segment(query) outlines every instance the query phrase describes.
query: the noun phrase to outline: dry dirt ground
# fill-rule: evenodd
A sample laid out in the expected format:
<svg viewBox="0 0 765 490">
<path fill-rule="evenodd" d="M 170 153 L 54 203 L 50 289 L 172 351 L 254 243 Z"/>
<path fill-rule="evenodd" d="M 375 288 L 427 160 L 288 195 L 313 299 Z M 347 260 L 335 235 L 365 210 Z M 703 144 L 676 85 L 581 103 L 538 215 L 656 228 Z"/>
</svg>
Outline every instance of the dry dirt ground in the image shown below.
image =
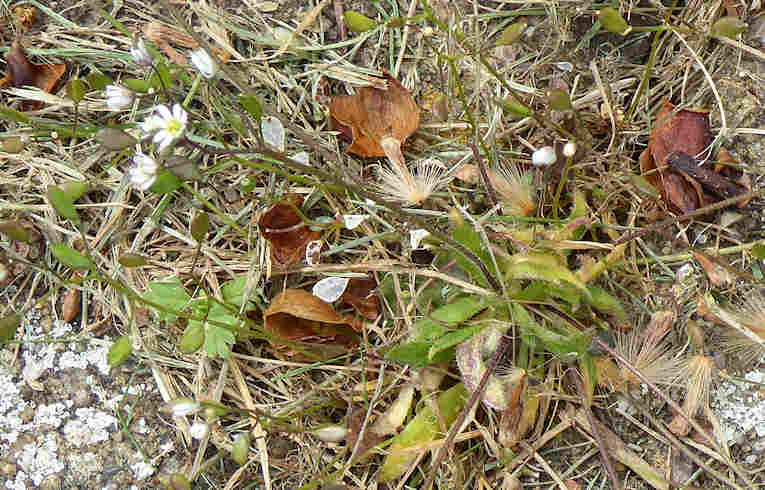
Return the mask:
<svg viewBox="0 0 765 490">
<path fill-rule="evenodd" d="M 137 355 L 111 373 L 106 362 L 106 352 L 123 327 L 99 323 L 99 318 L 88 319 L 97 327 L 83 332 L 80 319 L 67 323 L 60 319 L 61 297 L 58 293 L 25 313 L 20 332 L 21 343 L 7 345 L 0 350 L 0 489 L 160 489 L 159 477 L 184 470 L 196 454 L 193 441 L 190 446 L 170 416 L 161 411 L 164 404 L 155 375 L 144 355 Z M 733 457 L 762 485 L 761 469 L 765 463 L 765 367 L 760 366 L 738 375 L 762 387 L 732 379 L 719 382 L 713 387 L 711 407 L 720 420 Z M 765 128 L 765 61 L 756 56 L 732 49 L 727 68 L 718 68 L 714 74 L 729 128 Z M 620 40 L 616 36 L 604 34 L 569 57 L 563 49 L 537 73 L 542 80 L 554 75 L 571 80 L 594 59 L 604 61 L 604 75 L 608 77 L 608 63 L 644 64 L 651 44 L 648 36 L 628 45 L 617 60 L 609 47 Z M 634 450 L 660 469 L 674 456 L 677 480 L 698 470 L 624 418 L 632 413 L 630 406 L 613 403 L 599 413 Z M 337 446 L 305 437 L 299 438 L 276 435 L 267 438 L 276 488 L 292 488 L 293 482 L 288 474 L 306 470 L 297 464 L 299 451 L 315 451 L 315 461 L 327 462 Z M 733 134 L 725 144 L 738 160 L 762 172 L 754 177 L 754 189 L 762 189 L 765 170 L 765 137 L 751 134 Z M 111 29 L 88 3 L 63 0 L 45 5 L 76 25 L 69 32 L 74 36 L 91 29 Z M 600 472 L 597 451 L 544 453 L 559 472 L 576 463 L 583 465 L 582 481 L 597 481 L 593 474 Z M 0 292 L 0 304 L 27 305 L 47 292 L 42 284 L 17 281 Z M 761 201 L 744 210 L 735 228 L 742 238 L 763 239 L 763 222 Z M 538 45 L 547 48 L 553 28 L 544 16 L 534 16 L 535 30 L 525 42 L 524 50 Z M 225 459 L 209 469 L 212 479 L 200 478 L 192 488 L 222 488 L 221 475 L 231 475 L 237 467 Z M 591 15 L 563 26 L 563 46 L 575 46 L 593 24 Z M 291 27 L 307 9 L 300 1 L 273 2 L 279 7 L 272 15 Z M 415 63 L 404 63 L 401 79 L 420 82 L 421 88 L 439 81 L 439 74 L 425 66 L 419 74 Z M 743 36 L 745 43 L 765 50 L 762 15 Z M 48 22 L 44 12 L 32 37 L 46 47 L 46 30 L 60 31 L 61 27 Z M 267 2 L 223 2 L 219 8 L 242 14 Z M 338 30 L 330 7 L 324 14 L 322 28 L 327 40 L 336 39 Z M 543 467 L 533 467 L 525 475 L 529 482 L 550 482 Z M 662 236 L 645 238 L 664 256 L 675 252 L 671 243 L 661 246 Z M 351 1 L 344 6 L 375 15 L 372 3 Z M 721 488 L 714 480 L 702 474 L 696 484 L 705 488 Z M 628 488 L 648 488 L 641 479 L 627 476 Z M 584 442 L 584 438 L 559 439 L 560 448 Z M 573 63 L 574 72 L 560 71 L 553 62 Z M 675 73 L 679 81 L 684 76 L 699 76 L 694 66 L 686 73 Z M 461 11 L 472 14 L 474 2 L 462 2 Z M 720 129 L 719 112 L 714 108 L 712 128 Z M 354 61 L 364 66 L 367 54 L 365 47 Z M 251 483 L 259 480 L 260 470 L 253 464 Z M 266 488 L 260 483 L 244 484 L 239 488 Z M 714 240 L 714 235 L 701 233 L 696 240 Z M 477 2 L 499 10 L 500 2 Z M 608 479 L 600 473 L 601 488 L 608 488 Z M 196 369 L 179 361 L 178 369 Z M 129 28 L 135 30 L 141 21 L 134 19 Z M 402 0 L 400 10 L 404 13 L 410 6 Z M 425 90 L 414 90 L 418 102 Z M 466 72 L 466 85 L 476 81 Z M 8 158 L 0 153 L 0 169 Z M 645 133 L 634 137 L 645 143 Z M 547 2 L 528 2 L 534 7 Z M 91 305 L 99 300 L 90 294 Z"/>
</svg>

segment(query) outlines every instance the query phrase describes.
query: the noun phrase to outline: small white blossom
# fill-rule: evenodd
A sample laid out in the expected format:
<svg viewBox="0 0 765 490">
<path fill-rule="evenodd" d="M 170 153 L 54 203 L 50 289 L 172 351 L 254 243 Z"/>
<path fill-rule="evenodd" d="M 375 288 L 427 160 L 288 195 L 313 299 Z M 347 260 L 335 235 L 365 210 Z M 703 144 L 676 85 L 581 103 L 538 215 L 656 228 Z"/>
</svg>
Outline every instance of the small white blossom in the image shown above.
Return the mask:
<svg viewBox="0 0 765 490">
<path fill-rule="evenodd" d="M 343 215 L 343 219 L 345 228 L 349 230 L 353 230 L 357 227 L 367 219 L 370 217 L 366 214 L 361 215 L 357 214 L 349 214 L 347 215 Z"/>
<path fill-rule="evenodd" d="M 108 85 L 105 87 L 106 99 L 106 105 L 109 109 L 116 110 L 122 110 L 132 105 L 134 98 L 134 93 L 130 90 L 124 87 L 117 85 Z"/>
<path fill-rule="evenodd" d="M 179 417 L 193 414 L 200 410 L 201 406 L 199 403 L 192 400 L 188 398 L 180 398 L 171 402 L 170 410 L 173 416 Z"/>
<path fill-rule="evenodd" d="M 184 133 L 186 128 L 188 117 L 188 113 L 182 108 L 180 104 L 174 104 L 171 111 L 167 106 L 163 105 L 156 106 L 157 114 L 150 116 L 141 124 L 141 128 L 144 132 L 149 133 L 156 131 L 153 138 L 153 142 L 159 145 L 158 150 L 160 152 L 170 145 L 174 140 L 181 137 Z"/>
<path fill-rule="evenodd" d="M 412 249 L 418 249 L 423 238 L 424 238 L 430 235 L 430 232 L 424 229 L 409 230 L 410 240 L 410 245 Z"/>
<path fill-rule="evenodd" d="M 206 436 L 209 431 L 209 426 L 205 423 L 197 422 L 190 426 L 189 430 L 189 434 L 190 434 L 192 438 L 200 440 Z"/>
<path fill-rule="evenodd" d="M 261 132 L 265 143 L 283 153 L 285 149 L 285 131 L 281 122 L 278 118 L 271 116 L 266 116 L 261 119 Z"/>
<path fill-rule="evenodd" d="M 569 141 L 564 145 L 563 150 L 563 155 L 569 158 L 573 157 L 576 153 L 577 149 L 577 146 L 575 142 Z"/>
<path fill-rule="evenodd" d="M 204 78 L 212 78 L 217 73 L 218 69 L 217 63 L 205 49 L 200 48 L 200 49 L 193 51 L 190 56 L 190 60 L 192 64 L 201 74 Z"/>
<path fill-rule="evenodd" d="M 130 53 L 133 59 L 138 65 L 145 66 L 149 67 L 153 65 L 153 57 L 146 47 L 143 39 L 138 39 L 131 48 Z"/>
<path fill-rule="evenodd" d="M 149 156 L 139 153 L 132 158 L 135 166 L 129 169 L 128 172 L 132 184 L 137 188 L 141 190 L 147 190 L 155 181 L 158 168 L 157 162 Z"/>
<path fill-rule="evenodd" d="M 532 155 L 532 164 L 535 166 L 549 166 L 556 162 L 557 158 L 556 153 L 554 148 L 550 146 L 546 146 L 536 150 Z"/>
</svg>

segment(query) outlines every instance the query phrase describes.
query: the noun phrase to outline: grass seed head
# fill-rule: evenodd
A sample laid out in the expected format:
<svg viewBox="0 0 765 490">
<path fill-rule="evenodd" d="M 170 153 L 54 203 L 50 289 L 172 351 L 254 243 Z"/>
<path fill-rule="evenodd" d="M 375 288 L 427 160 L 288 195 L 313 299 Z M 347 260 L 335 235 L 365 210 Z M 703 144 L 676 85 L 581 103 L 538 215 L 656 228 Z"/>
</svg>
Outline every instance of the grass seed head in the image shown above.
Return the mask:
<svg viewBox="0 0 765 490">
<path fill-rule="evenodd" d="M 376 186 L 378 191 L 390 200 L 397 201 L 407 205 L 416 205 L 421 204 L 426 200 L 443 185 L 448 181 L 445 175 L 446 170 L 438 160 L 428 159 L 414 165 L 414 172 L 408 168 L 393 164 L 389 166 L 381 166 L 379 170 L 380 181 Z"/>
<path fill-rule="evenodd" d="M 754 363 L 765 356 L 765 298 L 759 293 L 749 294 L 742 305 L 737 310 L 730 310 L 719 308 L 717 312 L 723 321 L 730 326 L 723 334 L 721 342 L 721 350 L 740 359 L 746 364 Z"/>
<path fill-rule="evenodd" d="M 500 165 L 497 170 L 489 174 L 490 183 L 499 195 L 502 200 L 505 211 L 512 215 L 526 217 L 532 215 L 536 209 L 536 194 L 533 183 L 531 173 L 522 173 L 517 165 L 510 163 L 511 164 Z"/>
<path fill-rule="evenodd" d="M 657 385 L 676 385 L 679 377 L 683 374 L 683 363 L 664 338 L 669 331 L 675 319 L 674 313 L 669 311 L 661 311 L 654 314 L 645 329 L 633 331 L 626 335 L 617 336 L 615 351 L 650 382 Z M 628 384 L 637 385 L 643 382 L 630 369 L 622 365 L 620 371 L 623 378 Z"/>
</svg>

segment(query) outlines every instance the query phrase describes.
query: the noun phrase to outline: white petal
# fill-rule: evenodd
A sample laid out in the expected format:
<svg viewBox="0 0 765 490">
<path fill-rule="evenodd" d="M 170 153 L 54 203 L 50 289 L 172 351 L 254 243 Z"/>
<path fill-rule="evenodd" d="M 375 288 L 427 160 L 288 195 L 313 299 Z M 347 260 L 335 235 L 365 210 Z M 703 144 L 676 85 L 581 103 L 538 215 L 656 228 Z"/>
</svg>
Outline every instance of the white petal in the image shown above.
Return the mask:
<svg viewBox="0 0 765 490">
<path fill-rule="evenodd" d="M 314 286 L 312 291 L 313 295 L 328 303 L 332 303 L 341 297 L 348 285 L 350 278 L 344 277 L 328 277 L 317 282 Z"/>
<path fill-rule="evenodd" d="M 367 219 L 369 218 L 369 215 L 350 214 L 348 215 L 343 215 L 344 225 L 348 230 L 352 230 L 357 227 Z"/>
<path fill-rule="evenodd" d="M 556 162 L 557 158 L 556 153 L 554 148 L 550 146 L 546 146 L 536 150 L 532 155 L 532 164 L 535 166 L 547 166 L 551 165 Z"/>
<path fill-rule="evenodd" d="M 192 425 L 189 429 L 189 433 L 193 439 L 200 439 L 204 438 L 207 434 L 209 430 L 208 425 L 204 423 L 197 422 Z"/>
<path fill-rule="evenodd" d="M 157 105 L 156 109 L 162 119 L 166 121 L 171 119 L 173 118 L 172 114 L 170 110 L 167 106 L 163 105 Z"/>
<path fill-rule="evenodd" d="M 261 130 L 265 143 L 275 148 L 279 151 L 284 151 L 285 139 L 285 134 L 283 126 L 281 122 L 278 118 L 270 116 L 264 116 L 261 121 Z"/>
<path fill-rule="evenodd" d="M 324 442 L 339 442 L 343 441 L 346 437 L 348 432 L 347 428 L 338 425 L 334 425 L 318 429 L 312 432 L 318 438 Z"/>
<path fill-rule="evenodd" d="M 185 111 L 180 104 L 177 103 L 173 105 L 173 111 L 172 109 L 173 118 L 182 122 L 183 123 L 185 122 L 184 118 L 186 117 L 186 113 Z"/>
<path fill-rule="evenodd" d="M 291 159 L 300 163 L 307 166 L 310 161 L 310 157 L 307 151 L 301 151 L 291 156 Z"/>
<path fill-rule="evenodd" d="M 415 249 L 419 248 L 422 239 L 431 234 L 426 229 L 416 229 L 414 230 L 410 230 L 409 235 L 410 233 L 410 239 L 411 249 Z"/>
</svg>

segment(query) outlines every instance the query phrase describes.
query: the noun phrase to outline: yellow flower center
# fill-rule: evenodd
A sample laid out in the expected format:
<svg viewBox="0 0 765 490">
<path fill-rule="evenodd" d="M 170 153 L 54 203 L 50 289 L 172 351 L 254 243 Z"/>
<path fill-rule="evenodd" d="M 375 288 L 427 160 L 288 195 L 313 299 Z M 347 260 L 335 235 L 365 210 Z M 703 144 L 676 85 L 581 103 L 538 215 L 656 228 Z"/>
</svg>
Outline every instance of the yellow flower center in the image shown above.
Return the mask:
<svg viewBox="0 0 765 490">
<path fill-rule="evenodd" d="M 175 135 L 181 131 L 183 127 L 183 124 L 178 120 L 176 119 L 172 119 L 167 122 L 166 129 L 167 132 L 173 135 Z"/>
</svg>

